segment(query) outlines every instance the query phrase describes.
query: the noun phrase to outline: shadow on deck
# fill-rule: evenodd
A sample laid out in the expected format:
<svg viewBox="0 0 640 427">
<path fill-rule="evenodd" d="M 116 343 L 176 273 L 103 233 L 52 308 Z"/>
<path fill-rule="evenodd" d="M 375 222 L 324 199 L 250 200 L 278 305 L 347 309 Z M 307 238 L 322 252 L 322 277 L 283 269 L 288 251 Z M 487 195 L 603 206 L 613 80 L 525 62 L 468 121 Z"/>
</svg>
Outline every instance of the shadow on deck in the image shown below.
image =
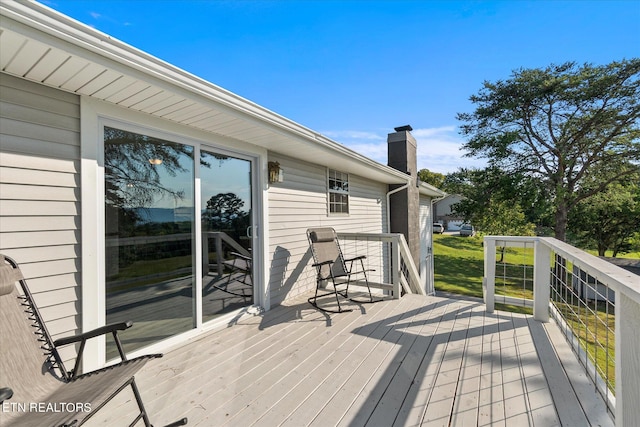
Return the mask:
<svg viewBox="0 0 640 427">
<path fill-rule="evenodd" d="M 352 304 L 354 311 L 330 316 L 311 308 L 304 297 L 290 301 L 260 316 L 245 316 L 222 330 L 215 331 L 165 354 L 164 358 L 147 365 L 136 377 L 152 421 L 158 425 L 187 415 L 190 426 L 451 426 L 563 426 L 613 425 L 603 403 L 584 374 L 574 368 L 577 362 L 554 323 L 542 324 L 524 315 L 502 312 L 486 314 L 481 303 L 453 299 L 408 295 L 400 299 L 371 304 Z M 97 415 L 89 425 L 119 426 L 136 404 L 124 397 Z"/>
</svg>

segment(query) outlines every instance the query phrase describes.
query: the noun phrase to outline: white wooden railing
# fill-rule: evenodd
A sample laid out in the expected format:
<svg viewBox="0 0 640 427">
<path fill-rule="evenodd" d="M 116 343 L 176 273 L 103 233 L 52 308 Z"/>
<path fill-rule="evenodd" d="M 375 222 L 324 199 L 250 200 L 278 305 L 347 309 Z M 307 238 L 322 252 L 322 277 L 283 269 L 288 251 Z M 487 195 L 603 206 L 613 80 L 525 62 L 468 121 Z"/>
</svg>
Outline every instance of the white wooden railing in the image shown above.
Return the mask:
<svg viewBox="0 0 640 427">
<path fill-rule="evenodd" d="M 640 318 L 640 277 L 630 272 L 554 238 L 538 237 L 488 236 L 484 238 L 484 297 L 487 311 L 492 312 L 496 301 L 512 304 L 528 305 L 528 298 L 513 298 L 496 295 L 496 282 L 511 281 L 513 274 L 501 274 L 501 270 L 508 271 L 503 262 L 497 262 L 496 249 L 501 257 L 507 247 L 522 252 L 522 258 L 533 261 L 516 266 L 522 270 L 522 282 L 526 292 L 533 288 L 533 315 L 536 320 L 546 323 L 552 315 L 559 325 L 614 416 L 616 424 L 621 426 L 632 425 L 640 420 Z M 615 365 L 615 381 L 612 377 L 611 365 Z"/>
<path fill-rule="evenodd" d="M 367 268 L 376 270 L 369 274 L 369 281 L 379 288 L 391 290 L 395 298 L 400 298 L 401 293 L 413 293 L 425 295 L 428 291 L 425 285 L 426 281 L 420 277 L 403 234 L 395 233 L 357 233 L 339 232 L 338 235 L 345 258 L 366 255 Z"/>
</svg>

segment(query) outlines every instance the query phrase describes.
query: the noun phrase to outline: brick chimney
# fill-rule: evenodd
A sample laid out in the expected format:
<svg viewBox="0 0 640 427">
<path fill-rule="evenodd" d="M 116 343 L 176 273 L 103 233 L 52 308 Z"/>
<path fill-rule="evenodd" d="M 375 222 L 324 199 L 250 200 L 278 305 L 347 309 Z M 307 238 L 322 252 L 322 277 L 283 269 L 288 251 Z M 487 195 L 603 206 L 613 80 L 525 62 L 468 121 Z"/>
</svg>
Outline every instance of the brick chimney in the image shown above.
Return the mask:
<svg viewBox="0 0 640 427">
<path fill-rule="evenodd" d="M 413 128 L 409 125 L 395 128 L 395 132 L 388 134 L 388 166 L 410 175 L 410 184 L 408 188 L 395 193 L 390 196 L 390 233 L 403 233 L 410 249 L 416 266 L 420 264 L 419 194 L 417 176 L 417 147 L 415 138 L 410 133 Z M 389 192 L 400 187 L 403 185 L 389 185 Z"/>
</svg>

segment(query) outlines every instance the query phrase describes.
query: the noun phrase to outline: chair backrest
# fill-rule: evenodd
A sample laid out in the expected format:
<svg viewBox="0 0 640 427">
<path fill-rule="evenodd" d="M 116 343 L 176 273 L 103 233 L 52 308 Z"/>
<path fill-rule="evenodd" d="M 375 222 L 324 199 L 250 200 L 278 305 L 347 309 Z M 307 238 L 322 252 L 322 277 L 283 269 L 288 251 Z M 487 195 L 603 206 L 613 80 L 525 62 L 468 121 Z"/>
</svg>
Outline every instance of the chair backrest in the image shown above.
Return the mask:
<svg viewBox="0 0 640 427">
<path fill-rule="evenodd" d="M 13 391 L 13 397 L 4 404 L 25 404 L 43 402 L 44 398 L 58 388 L 64 385 L 64 381 L 56 376 L 49 359 L 48 349 L 50 344 L 42 338 L 47 332 L 41 329 L 42 325 L 36 321 L 32 310 L 23 295 L 19 293 L 16 282 L 26 285 L 19 270 L 13 261 L 0 255 L 0 387 L 10 387 Z M 14 416 L 19 416 L 21 411 L 8 411 L 0 414 L 3 424 Z"/>
<path fill-rule="evenodd" d="M 344 276 L 348 274 L 344 259 L 335 230 L 329 227 L 313 228 L 307 230 L 307 234 L 310 244 L 315 264 L 330 261 L 333 263 L 320 267 L 318 274 L 319 278 L 323 280 L 330 278 L 332 273 L 334 277 Z"/>
</svg>

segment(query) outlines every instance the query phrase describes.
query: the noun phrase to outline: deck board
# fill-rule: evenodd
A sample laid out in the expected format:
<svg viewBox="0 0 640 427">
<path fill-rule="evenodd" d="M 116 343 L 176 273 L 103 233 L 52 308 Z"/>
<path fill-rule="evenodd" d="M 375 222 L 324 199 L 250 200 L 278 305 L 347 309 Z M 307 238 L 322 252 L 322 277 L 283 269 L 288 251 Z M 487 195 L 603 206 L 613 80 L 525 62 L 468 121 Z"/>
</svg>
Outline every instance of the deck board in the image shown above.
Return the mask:
<svg viewBox="0 0 640 427">
<path fill-rule="evenodd" d="M 143 368 L 136 378 L 152 421 L 158 426 L 187 415 L 190 426 L 350 426 L 516 426 L 591 425 L 613 425 L 607 414 L 598 413 L 598 406 L 582 409 L 564 370 L 572 373 L 571 353 L 557 338 L 553 323 L 543 325 L 524 315 L 501 312 L 486 314 L 483 304 L 453 299 L 408 295 L 400 299 L 368 304 L 347 303 L 353 312 L 327 315 L 312 308 L 303 295 L 260 316 L 245 316 L 174 350 Z M 127 425 L 136 407 L 130 393 L 123 393 L 86 425 Z"/>
</svg>

